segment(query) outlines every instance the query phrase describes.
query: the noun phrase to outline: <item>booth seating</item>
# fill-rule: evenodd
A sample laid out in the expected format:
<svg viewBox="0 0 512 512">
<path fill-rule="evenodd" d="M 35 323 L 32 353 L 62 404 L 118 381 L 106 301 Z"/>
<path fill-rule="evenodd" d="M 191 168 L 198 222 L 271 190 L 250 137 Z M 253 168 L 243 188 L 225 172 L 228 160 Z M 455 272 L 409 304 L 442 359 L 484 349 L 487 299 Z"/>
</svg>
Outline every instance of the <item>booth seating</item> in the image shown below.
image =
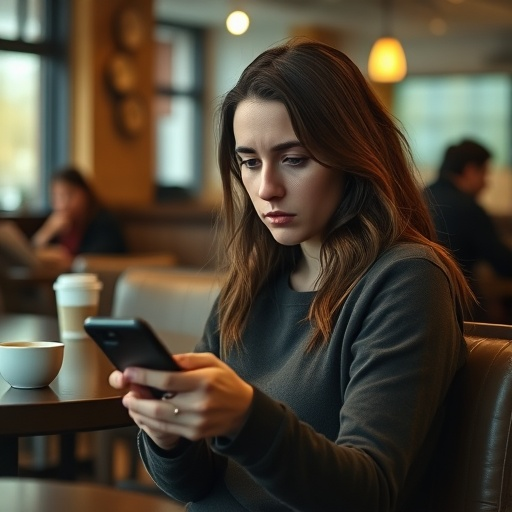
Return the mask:
<svg viewBox="0 0 512 512">
<path fill-rule="evenodd" d="M 220 289 L 221 277 L 215 271 L 175 267 L 165 269 L 161 268 L 141 268 L 131 267 L 121 274 L 115 287 L 112 315 L 118 317 L 139 317 L 147 321 L 168 345 L 171 352 L 177 353 L 191 351 L 203 333 L 204 325 Z M 136 426 L 95 433 L 97 441 L 97 463 L 96 480 L 103 483 L 113 483 L 112 458 L 115 441 L 122 441 L 129 447 L 130 459 L 129 480 L 135 483 L 139 459 L 135 440 L 137 429 Z M 186 335 L 179 345 L 172 337 L 172 333 Z"/>
</svg>

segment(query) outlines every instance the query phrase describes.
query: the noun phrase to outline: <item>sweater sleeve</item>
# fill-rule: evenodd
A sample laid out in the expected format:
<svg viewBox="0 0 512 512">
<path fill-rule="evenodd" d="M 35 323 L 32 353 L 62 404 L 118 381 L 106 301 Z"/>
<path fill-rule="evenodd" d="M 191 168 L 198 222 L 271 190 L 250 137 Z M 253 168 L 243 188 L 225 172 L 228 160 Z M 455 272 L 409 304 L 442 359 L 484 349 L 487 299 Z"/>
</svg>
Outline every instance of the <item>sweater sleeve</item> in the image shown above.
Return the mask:
<svg viewBox="0 0 512 512">
<path fill-rule="evenodd" d="M 207 441 L 192 442 L 182 439 L 176 448 L 171 451 L 165 451 L 159 448 L 143 431 L 139 431 L 138 438 L 138 448 L 144 465 L 158 487 L 174 499 L 181 502 L 198 501 L 210 492 L 217 478 L 222 474 L 226 464 L 225 458 L 212 452 Z"/>
<path fill-rule="evenodd" d="M 160 489 L 177 501 L 185 502 L 198 501 L 210 492 L 216 481 L 222 477 L 226 466 L 226 458 L 214 453 L 211 449 L 208 440 L 192 442 L 182 438 L 175 449 L 168 451 L 163 450 L 156 445 L 146 433 L 140 430 L 138 435 L 137 444 L 142 461 L 149 474 Z M 217 300 L 206 324 L 204 335 L 195 349 L 196 352 L 212 352 L 218 354 L 217 317 Z"/>
<path fill-rule="evenodd" d="M 343 403 L 340 412 L 340 425 L 337 439 L 330 440 L 299 419 L 289 408 L 256 390 L 249 417 L 244 427 L 235 439 L 214 438 L 213 446 L 216 451 L 243 467 L 255 481 L 277 500 L 290 509 L 304 511 L 391 511 L 397 509 L 409 491 L 408 484 L 421 478 L 430 457 L 442 411 L 442 404 L 452 379 L 463 359 L 461 326 L 446 275 L 439 267 L 427 260 L 412 259 L 375 270 L 356 287 L 343 308 L 331 342 L 336 343 L 336 337 L 343 338 L 340 360 L 331 362 L 342 366 L 340 387 Z"/>
</svg>

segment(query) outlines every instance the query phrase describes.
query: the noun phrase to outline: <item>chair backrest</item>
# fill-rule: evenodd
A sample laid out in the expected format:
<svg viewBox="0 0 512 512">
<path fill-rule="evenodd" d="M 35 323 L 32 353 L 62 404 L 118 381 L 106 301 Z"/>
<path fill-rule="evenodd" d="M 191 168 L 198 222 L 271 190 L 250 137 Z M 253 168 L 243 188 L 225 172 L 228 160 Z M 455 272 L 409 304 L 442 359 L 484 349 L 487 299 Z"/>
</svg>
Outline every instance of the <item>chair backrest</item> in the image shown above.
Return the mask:
<svg viewBox="0 0 512 512">
<path fill-rule="evenodd" d="M 455 382 L 442 442 L 443 460 L 433 508 L 437 512 L 472 512 L 493 511 L 497 512 L 512 511 L 512 326 L 474 323 L 466 322 L 464 327 L 468 351 L 467 364 Z"/>
<path fill-rule="evenodd" d="M 197 341 L 202 334 L 209 313 L 220 290 L 221 282 L 221 276 L 213 271 L 205 271 L 174 267 L 166 269 L 134 268 L 126 270 L 118 279 L 114 293 L 113 316 L 122 317 L 139 317 L 144 319 L 159 332 L 167 331 L 191 336 Z"/>
<path fill-rule="evenodd" d="M 75 257 L 72 264 L 72 271 L 76 272 L 95 273 L 103 284 L 103 288 L 100 297 L 99 310 L 99 314 L 103 316 L 111 315 L 113 304 L 115 287 L 118 279 L 122 272 L 129 268 L 136 267 L 168 267 L 176 265 L 177 261 L 176 257 L 171 254 L 165 253 L 131 253 L 129 254 L 81 254 Z"/>
</svg>

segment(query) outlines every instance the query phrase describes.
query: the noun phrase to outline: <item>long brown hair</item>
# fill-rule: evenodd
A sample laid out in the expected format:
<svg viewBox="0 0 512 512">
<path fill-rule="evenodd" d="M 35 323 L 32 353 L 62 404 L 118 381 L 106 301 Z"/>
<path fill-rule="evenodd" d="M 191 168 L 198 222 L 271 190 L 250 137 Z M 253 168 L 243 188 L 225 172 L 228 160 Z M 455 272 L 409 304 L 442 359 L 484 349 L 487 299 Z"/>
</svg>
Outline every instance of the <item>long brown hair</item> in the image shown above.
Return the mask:
<svg viewBox="0 0 512 512">
<path fill-rule="evenodd" d="M 73 166 L 67 166 L 62 168 L 61 168 L 52 175 L 51 180 L 51 184 L 58 183 L 62 183 L 82 191 L 86 196 L 88 205 L 84 220 L 87 223 L 91 221 L 102 206 L 101 203 L 92 186 L 86 179 L 80 170 Z"/>
<path fill-rule="evenodd" d="M 242 183 L 240 168 L 236 158 L 233 119 L 238 104 L 248 98 L 281 102 L 285 105 L 298 138 L 316 161 L 345 174 L 344 196 L 329 225 L 321 250 L 321 273 L 316 294 L 308 315 L 313 331 L 310 347 L 328 340 L 342 304 L 357 282 L 383 251 L 399 242 L 416 242 L 430 247 L 448 268 L 457 299 L 467 305 L 471 296 L 467 282 L 447 251 L 435 242 L 436 236 L 420 187 L 415 178 L 415 169 L 407 141 L 392 117 L 381 104 L 354 63 L 342 52 L 321 43 L 296 40 L 263 52 L 244 71 L 235 87 L 224 97 L 219 114 L 220 137 L 218 151 L 218 158 L 223 188 L 222 222 L 226 240 L 222 247 L 227 253 L 226 281 L 220 296 L 219 310 L 221 338 L 224 352 L 240 341 L 251 304 L 260 287 L 278 271 L 292 268 L 297 257 L 297 248 L 278 244 L 258 217 Z"/>
</svg>

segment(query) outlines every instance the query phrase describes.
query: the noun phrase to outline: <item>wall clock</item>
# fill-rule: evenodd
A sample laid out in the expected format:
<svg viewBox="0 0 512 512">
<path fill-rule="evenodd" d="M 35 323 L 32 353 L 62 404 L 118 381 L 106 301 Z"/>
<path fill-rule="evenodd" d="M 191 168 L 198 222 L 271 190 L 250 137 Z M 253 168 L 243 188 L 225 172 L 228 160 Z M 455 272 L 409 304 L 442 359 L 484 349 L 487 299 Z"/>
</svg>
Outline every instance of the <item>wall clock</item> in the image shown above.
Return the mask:
<svg viewBox="0 0 512 512">
<path fill-rule="evenodd" d="M 120 48 L 129 51 L 134 51 L 140 48 L 144 38 L 145 32 L 145 26 L 144 19 L 139 9 L 132 5 L 126 5 L 118 12 L 114 19 L 114 34 L 116 41 Z"/>
<path fill-rule="evenodd" d="M 111 57 L 107 65 L 107 81 L 114 92 L 118 94 L 126 94 L 134 91 L 137 83 L 137 72 L 135 63 L 132 57 L 128 54 L 124 52 L 118 52 Z"/>
<path fill-rule="evenodd" d="M 130 94 L 120 99 L 116 104 L 115 115 L 117 124 L 121 132 L 125 135 L 131 137 L 138 135 L 146 126 L 147 122 L 147 106 L 143 99 L 138 94 Z"/>
</svg>

